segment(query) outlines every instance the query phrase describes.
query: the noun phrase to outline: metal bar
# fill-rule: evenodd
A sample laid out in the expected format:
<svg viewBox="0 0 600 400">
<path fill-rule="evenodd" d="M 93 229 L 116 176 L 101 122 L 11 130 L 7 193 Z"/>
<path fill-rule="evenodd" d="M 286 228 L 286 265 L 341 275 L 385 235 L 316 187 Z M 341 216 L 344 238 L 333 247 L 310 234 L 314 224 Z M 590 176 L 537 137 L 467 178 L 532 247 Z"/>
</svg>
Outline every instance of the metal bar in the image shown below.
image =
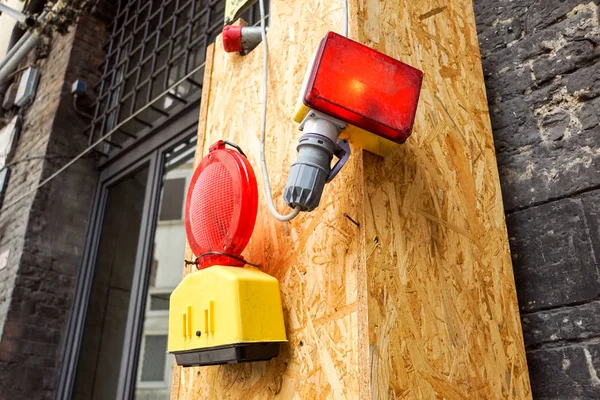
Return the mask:
<svg viewBox="0 0 600 400">
<path fill-rule="evenodd" d="M 136 139 L 137 137 L 137 136 L 126 131 L 120 128 L 115 131 L 121 134 L 130 137 L 128 138 Z"/>
<path fill-rule="evenodd" d="M 114 109 L 114 115 L 112 124 L 117 124 L 120 117 L 120 99 L 125 81 L 125 76 L 128 68 L 130 52 L 130 49 L 133 45 L 133 40 L 130 36 L 127 41 L 119 46 L 117 62 L 117 67 L 112 78 L 113 81 L 111 87 L 111 97 L 116 96 L 109 103 L 109 110 Z M 121 60 L 123 54 L 125 54 L 123 59 Z M 115 128 L 113 126 L 108 129 Z"/>
<path fill-rule="evenodd" d="M 196 87 L 202 89 L 202 84 L 194 80 L 195 79 L 188 78 L 187 80 L 191 85 Z"/>
<path fill-rule="evenodd" d="M 27 17 L 26 15 L 6 5 L 7 4 L 0 3 L 0 13 L 6 14 L 7 15 L 13 18 L 19 22 L 20 23 L 22 23 L 26 21 Z"/>
<path fill-rule="evenodd" d="M 144 101 L 149 102 L 151 101 L 152 91 L 152 82 L 153 84 L 152 75 L 152 70 L 153 70 L 156 63 L 156 54 L 153 54 L 151 58 L 152 58 L 152 64 L 150 72 L 147 78 L 148 81 L 147 86 L 147 92 Z"/>
<path fill-rule="evenodd" d="M 194 4 L 192 3 L 188 11 L 189 15 L 189 21 L 187 28 L 187 41 L 184 47 L 185 49 L 185 54 L 183 64 L 184 62 L 184 70 L 183 68 L 184 73 L 188 73 L 189 64 L 191 53 L 191 45 L 193 33 L 193 24 L 191 21 L 193 14 L 194 8 Z M 181 34 L 184 35 L 184 33 Z"/>
<path fill-rule="evenodd" d="M 35 35 L 30 36 L 27 40 L 6 63 L 0 70 L 0 83 L 4 82 L 12 73 L 29 52 L 33 50 L 36 47 L 40 40 L 40 37 L 34 34 Z"/>
<path fill-rule="evenodd" d="M 151 128 L 153 125 L 150 123 L 144 120 L 139 117 L 139 113 L 135 115 L 134 118 L 135 121 L 140 123 L 141 124 Z"/>
<path fill-rule="evenodd" d="M 149 107 L 156 112 L 157 112 L 163 115 L 163 116 L 167 116 L 171 115 L 167 112 L 157 107 L 153 104 Z"/>
<path fill-rule="evenodd" d="M 24 56 L 22 52 L 20 52 L 22 47 L 27 44 L 30 52 L 33 47 L 28 46 L 31 44 L 30 39 L 33 37 L 37 37 L 38 33 L 33 31 L 33 33 L 28 31 L 23 36 L 13 47 L 0 62 L 0 70 L 8 76 L 14 70 Z M 37 20 L 38 23 L 43 23 L 48 15 L 48 11 L 44 11 Z M 12 70 L 8 69 L 4 70 L 7 64 L 11 64 L 13 69 Z M 12 60 L 19 54 L 19 58 L 16 62 Z M 0 75 L 0 82 L 6 78 Z"/>
<path fill-rule="evenodd" d="M 169 92 L 165 95 L 175 100 L 184 104 L 188 103 L 187 102 L 185 99 L 172 93 L 173 92 Z"/>
<path fill-rule="evenodd" d="M 0 62 L 0 68 L 1 68 L 5 65 L 7 61 L 11 59 L 14 55 L 30 37 L 31 37 L 32 33 L 28 31 L 22 36 L 19 40 L 10 50 L 6 55 Z"/>
<path fill-rule="evenodd" d="M 107 127 L 108 123 L 109 114 L 103 114 L 99 121 L 101 121 L 99 133 L 101 135 L 109 129 Z M 90 145 L 91 147 L 91 142 Z"/>
<path fill-rule="evenodd" d="M 123 146 L 115 142 L 111 141 L 107 139 L 105 139 L 104 142 L 105 143 L 111 146 L 121 149 L 123 148 Z"/>
</svg>

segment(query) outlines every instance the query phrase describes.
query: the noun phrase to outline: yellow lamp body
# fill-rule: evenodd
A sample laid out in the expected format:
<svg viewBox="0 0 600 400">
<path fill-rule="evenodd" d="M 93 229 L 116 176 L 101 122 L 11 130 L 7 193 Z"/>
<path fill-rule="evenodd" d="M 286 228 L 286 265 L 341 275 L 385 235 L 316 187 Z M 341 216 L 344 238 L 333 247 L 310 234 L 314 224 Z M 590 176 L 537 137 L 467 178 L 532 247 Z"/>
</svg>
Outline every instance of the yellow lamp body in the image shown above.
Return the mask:
<svg viewBox="0 0 600 400">
<path fill-rule="evenodd" d="M 280 344 L 287 341 L 284 323 L 279 284 L 277 279 L 255 268 L 243 267 L 212 266 L 205 269 L 188 274 L 170 296 L 168 351 L 174 354 L 179 365 L 186 366 L 212 365 L 252 361 L 266 360 L 277 356 Z"/>
</svg>

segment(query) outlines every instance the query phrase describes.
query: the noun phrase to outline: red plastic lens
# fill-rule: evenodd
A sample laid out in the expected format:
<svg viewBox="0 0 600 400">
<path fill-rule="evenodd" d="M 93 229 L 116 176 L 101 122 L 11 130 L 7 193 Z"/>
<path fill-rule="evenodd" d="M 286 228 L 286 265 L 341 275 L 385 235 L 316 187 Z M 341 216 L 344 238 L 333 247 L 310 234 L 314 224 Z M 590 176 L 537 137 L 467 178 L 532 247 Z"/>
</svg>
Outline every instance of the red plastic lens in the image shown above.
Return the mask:
<svg viewBox="0 0 600 400">
<path fill-rule="evenodd" d="M 330 31 L 322 41 L 316 55 L 304 95 L 303 102 L 309 107 L 338 118 L 358 127 L 401 144 L 410 136 L 416 112 L 423 75 L 421 71 L 377 51 Z"/>
<path fill-rule="evenodd" d="M 200 163 L 193 174 L 188 191 L 185 212 L 185 225 L 188 241 L 192 250 L 199 260 L 199 268 L 204 268 L 215 264 L 240 266 L 244 264 L 236 259 L 245 248 L 251 236 L 256 220 L 258 201 L 257 181 L 253 170 L 247 159 L 237 151 L 227 149 L 221 140 L 210 148 L 210 152 Z"/>
<path fill-rule="evenodd" d="M 224 50 L 227 52 L 233 52 L 238 53 L 243 50 L 242 45 L 242 26 L 224 26 L 222 33 L 222 37 Z"/>
</svg>

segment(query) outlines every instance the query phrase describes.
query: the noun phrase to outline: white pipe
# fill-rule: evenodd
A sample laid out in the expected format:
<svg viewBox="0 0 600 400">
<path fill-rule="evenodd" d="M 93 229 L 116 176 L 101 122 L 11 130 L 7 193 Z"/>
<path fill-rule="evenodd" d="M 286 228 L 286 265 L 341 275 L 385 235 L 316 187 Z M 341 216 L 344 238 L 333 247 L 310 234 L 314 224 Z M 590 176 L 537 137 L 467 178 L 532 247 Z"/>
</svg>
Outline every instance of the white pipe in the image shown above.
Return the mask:
<svg viewBox="0 0 600 400">
<path fill-rule="evenodd" d="M 32 34 L 29 31 L 24 34 L 23 35 L 16 44 L 12 47 L 11 48 L 2 60 L 0 60 L 0 69 L 7 63 L 22 46 L 29 38 Z"/>
<path fill-rule="evenodd" d="M 32 32 L 28 31 L 22 37 L 0 62 L 0 85 L 4 82 L 17 67 L 22 60 L 26 57 L 28 53 L 36 47 L 40 40 L 39 33 L 42 29 L 37 29 Z M 37 22 L 41 23 L 45 20 L 49 13 L 45 11 L 38 17 Z"/>
<path fill-rule="evenodd" d="M 26 41 L 16 52 L 13 57 L 10 58 L 0 70 L 0 84 L 4 82 L 17 67 L 19 64 L 29 53 L 32 50 L 36 47 L 40 40 L 39 36 L 33 33 Z"/>
<path fill-rule="evenodd" d="M 5 14 L 15 19 L 19 22 L 22 23 L 26 21 L 26 15 L 2 3 L 0 3 L 0 12 Z"/>
</svg>

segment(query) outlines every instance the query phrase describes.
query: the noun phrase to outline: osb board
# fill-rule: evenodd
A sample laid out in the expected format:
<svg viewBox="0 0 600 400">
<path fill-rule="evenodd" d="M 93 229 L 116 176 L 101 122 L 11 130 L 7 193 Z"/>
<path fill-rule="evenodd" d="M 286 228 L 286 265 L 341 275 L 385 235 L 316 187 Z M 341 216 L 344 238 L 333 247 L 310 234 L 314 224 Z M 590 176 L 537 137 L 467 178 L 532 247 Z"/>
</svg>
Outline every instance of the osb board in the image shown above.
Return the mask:
<svg viewBox="0 0 600 400">
<path fill-rule="evenodd" d="M 262 47 L 258 48 L 245 57 L 225 54 L 219 39 L 207 56 L 196 163 L 206 154 L 210 145 L 220 139 L 227 139 L 240 145 L 254 167 L 259 179 L 259 213 L 254 233 L 244 255 L 251 262 L 260 264 L 262 270 L 278 278 L 280 282 L 288 341 L 277 359 L 267 362 L 185 369 L 175 368 L 172 399 L 210 399 L 319 398 L 354 399 L 359 396 L 359 382 L 363 382 L 363 391 L 368 384 L 365 376 L 358 373 L 359 360 L 357 318 L 357 273 L 362 242 L 358 228 L 343 215 L 356 215 L 362 203 L 362 154 L 357 148 L 349 163 L 328 188 L 317 210 L 300 216 L 290 223 L 277 222 L 267 211 L 260 177 L 259 152 L 260 91 L 262 78 Z M 269 38 L 270 61 L 269 66 L 268 127 L 266 156 L 277 208 L 282 212 L 290 212 L 281 197 L 290 166 L 297 156 L 296 147 L 300 132 L 291 117 L 309 58 L 319 42 L 332 27 L 341 27 L 342 15 L 341 3 L 337 0 L 313 0 L 303 1 L 271 0 Z M 360 358 L 366 367 L 367 346 L 363 346 L 365 354 Z"/>
<path fill-rule="evenodd" d="M 244 255 L 280 280 L 289 342 L 275 361 L 259 363 L 175 370 L 172 399 L 335 398 L 491 398 L 530 397 L 526 367 L 496 167 L 471 3 L 459 0 L 448 2 L 355 0 L 351 2 L 350 36 L 424 70 L 425 82 L 414 135 L 398 152 L 384 160 L 354 148 L 352 157 L 338 178 L 327 187 L 320 208 L 287 224 L 278 223 L 267 213 L 261 187 L 258 221 L 253 238 Z M 317 0 L 301 1 L 271 0 L 269 108 L 267 158 L 278 209 L 287 209 L 280 199 L 289 166 L 296 156 L 295 146 L 299 134 L 290 118 L 309 56 L 328 30 L 341 30 L 341 0 Z M 258 174 L 261 53 L 260 47 L 245 57 L 225 55 L 218 40 L 207 56 L 196 162 L 200 160 L 213 142 L 224 137 L 243 146 Z M 360 229 L 342 216 L 346 212 L 361 223 Z"/>
<path fill-rule="evenodd" d="M 491 129 L 471 0 L 414 0 L 401 1 L 357 0 L 352 11 L 358 16 L 357 34 L 360 41 L 425 71 L 424 81 L 414 133 L 404 146 L 386 160 L 364 153 L 365 228 L 368 298 L 368 318 L 371 373 L 371 398 L 446 399 L 478 398 L 483 399 L 531 398 L 530 388 Z"/>
</svg>

